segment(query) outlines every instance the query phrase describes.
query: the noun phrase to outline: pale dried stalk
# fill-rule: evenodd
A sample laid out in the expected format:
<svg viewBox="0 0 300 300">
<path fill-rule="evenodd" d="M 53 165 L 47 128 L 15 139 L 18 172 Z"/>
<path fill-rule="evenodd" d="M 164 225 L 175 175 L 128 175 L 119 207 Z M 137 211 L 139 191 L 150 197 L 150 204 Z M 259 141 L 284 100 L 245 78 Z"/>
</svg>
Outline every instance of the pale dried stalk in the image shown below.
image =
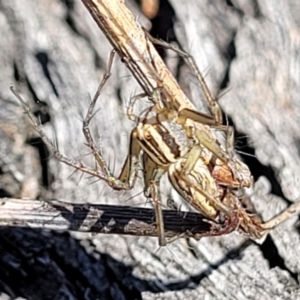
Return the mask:
<svg viewBox="0 0 300 300">
<path fill-rule="evenodd" d="M 125 5 L 123 1 L 117 0 L 81 0 L 90 12 L 96 22 L 119 55 L 124 61 L 140 85 L 148 96 L 152 96 L 154 89 L 158 87 L 161 89 L 168 101 L 176 104 L 193 109 L 195 108 L 191 102 L 182 90 L 176 80 L 168 69 L 165 64 L 139 24 L 134 18 L 132 14 Z M 175 107 L 176 110 L 180 110 L 181 107 Z"/>
</svg>

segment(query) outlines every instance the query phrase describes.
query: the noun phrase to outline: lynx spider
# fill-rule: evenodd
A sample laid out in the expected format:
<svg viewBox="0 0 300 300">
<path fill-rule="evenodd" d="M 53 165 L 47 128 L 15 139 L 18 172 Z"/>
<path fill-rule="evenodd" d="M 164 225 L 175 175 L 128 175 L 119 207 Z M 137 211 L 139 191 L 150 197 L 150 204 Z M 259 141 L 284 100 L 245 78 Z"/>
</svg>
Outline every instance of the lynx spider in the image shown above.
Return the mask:
<svg viewBox="0 0 300 300">
<path fill-rule="evenodd" d="M 162 175 L 167 172 L 172 185 L 187 202 L 207 217 L 214 219 L 218 216 L 233 220 L 230 224 L 237 224 L 233 226 L 228 226 L 228 230 L 223 230 L 220 234 L 232 231 L 237 227 L 242 231 L 255 238 L 259 237 L 282 221 L 288 218 L 293 211 L 290 209 L 279 216 L 264 224 L 260 223 L 245 211 L 240 204 L 238 197 L 233 193 L 232 189 L 250 186 L 251 176 L 248 167 L 233 157 L 233 139 L 232 130 L 226 126 L 222 126 L 221 110 L 211 95 L 202 75 L 189 55 L 161 41 L 152 40 L 161 45 L 172 49 L 185 58 L 190 66 L 194 69 L 212 113 L 212 117 L 187 108 L 177 112 L 172 103 L 165 103 L 163 95 L 158 87 L 150 98 L 154 105 L 148 110 L 143 118 L 135 116 L 133 112 L 134 101 L 145 95 L 139 95 L 133 98 L 127 110 L 128 117 L 137 123 L 137 127 L 131 132 L 129 153 L 118 178 L 113 175 L 94 141 L 89 129 L 89 126 L 97 100 L 105 84 L 110 76 L 115 51 L 112 51 L 105 74 L 91 102 L 83 124 L 83 131 L 87 144 L 91 149 L 98 165 L 92 170 L 79 162 L 71 160 L 60 153 L 44 133 L 42 127 L 36 120 L 27 104 L 12 86 L 12 91 L 22 104 L 34 127 L 48 147 L 53 151 L 56 158 L 64 163 L 107 182 L 110 187 L 116 190 L 128 190 L 134 186 L 137 175 L 141 152 L 144 172 L 145 194 L 153 199 L 159 235 L 159 244 L 163 247 L 166 243 L 164 232 L 163 217 L 160 202 L 159 182 Z M 223 150 L 221 146 L 201 132 L 195 129 L 192 122 L 198 122 L 227 132 L 227 149 Z M 155 142 L 159 140 L 163 142 L 160 147 Z"/>
</svg>

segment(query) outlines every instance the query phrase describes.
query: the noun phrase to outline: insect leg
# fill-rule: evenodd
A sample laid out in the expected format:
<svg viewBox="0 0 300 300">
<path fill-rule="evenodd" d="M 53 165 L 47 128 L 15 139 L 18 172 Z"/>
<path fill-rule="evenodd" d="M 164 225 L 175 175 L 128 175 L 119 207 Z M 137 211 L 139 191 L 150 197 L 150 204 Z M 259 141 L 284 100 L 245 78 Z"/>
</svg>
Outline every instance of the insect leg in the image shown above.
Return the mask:
<svg viewBox="0 0 300 300">
<path fill-rule="evenodd" d="M 281 223 L 285 221 L 294 215 L 300 213 L 300 198 L 298 201 L 291 205 L 281 213 L 277 216 L 273 218 L 267 222 L 261 224 L 261 227 L 268 232 L 269 231 L 271 230 Z"/>
</svg>

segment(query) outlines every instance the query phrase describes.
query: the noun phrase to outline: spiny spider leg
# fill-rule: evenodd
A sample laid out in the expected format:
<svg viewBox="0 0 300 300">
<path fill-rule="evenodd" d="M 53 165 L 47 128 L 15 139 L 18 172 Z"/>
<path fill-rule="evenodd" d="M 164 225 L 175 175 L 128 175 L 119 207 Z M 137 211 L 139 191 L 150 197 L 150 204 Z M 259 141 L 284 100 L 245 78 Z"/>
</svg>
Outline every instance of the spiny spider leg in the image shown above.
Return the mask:
<svg viewBox="0 0 300 300">
<path fill-rule="evenodd" d="M 154 38 L 145 30 L 144 31 L 146 35 L 152 43 L 159 45 L 167 49 L 169 49 L 175 52 L 186 60 L 187 64 L 189 65 L 191 69 L 193 69 L 202 89 L 206 100 L 213 117 L 214 122 L 215 120 L 215 125 L 222 125 L 222 112 L 220 107 L 218 103 L 212 96 L 210 92 L 203 76 L 197 66 L 195 62 L 193 57 L 187 53 L 168 43 Z"/>
<path fill-rule="evenodd" d="M 95 95 L 92 100 L 85 119 L 83 125 L 83 131 L 88 145 L 92 150 L 96 160 L 100 167 L 100 172 L 97 168 L 93 169 L 86 166 L 82 163 L 78 161 L 72 160 L 61 154 L 57 148 L 50 140 L 45 134 L 42 127 L 38 122 L 32 112 L 29 106 L 26 102 L 20 95 L 18 91 L 12 86 L 10 88 L 13 93 L 16 97 L 21 103 L 32 124 L 34 129 L 40 136 L 44 142 L 54 154 L 54 155 L 58 160 L 83 172 L 99 178 L 107 182 L 113 189 L 120 190 L 127 190 L 131 188 L 127 182 L 123 182 L 117 178 L 113 176 L 108 167 L 100 151 L 98 151 L 97 147 L 94 142 L 88 127 L 91 119 L 93 115 L 93 111 L 97 100 L 100 95 L 103 88 L 105 84 L 110 76 L 110 72 L 112 65 L 113 60 L 115 53 L 114 49 L 110 55 L 109 63 L 108 64 L 108 68 L 104 75 Z"/>
<path fill-rule="evenodd" d="M 85 118 L 83 122 L 83 125 L 82 130 L 88 145 L 101 169 L 107 177 L 113 177 L 106 162 L 103 157 L 101 152 L 98 148 L 94 141 L 89 128 L 90 122 L 93 116 L 93 112 L 97 101 L 101 93 L 104 86 L 111 75 L 111 69 L 115 54 L 115 50 L 113 50 L 110 55 L 108 65 L 107 64 L 107 69 L 94 96 L 91 101 Z"/>
<path fill-rule="evenodd" d="M 104 180 L 110 184 L 113 188 L 120 189 L 127 189 L 127 184 L 123 183 L 118 180 L 113 180 L 107 176 L 101 173 L 94 169 L 89 168 L 82 163 L 78 161 L 72 160 L 61 154 L 57 148 L 49 138 L 44 133 L 42 125 L 39 124 L 36 118 L 33 114 L 29 106 L 26 101 L 22 98 L 17 90 L 12 86 L 10 88 L 12 92 L 21 103 L 23 107 L 31 122 L 34 129 L 39 135 L 43 141 L 49 148 L 56 158 L 59 161 L 75 168 L 83 172 L 99 178 Z"/>
</svg>

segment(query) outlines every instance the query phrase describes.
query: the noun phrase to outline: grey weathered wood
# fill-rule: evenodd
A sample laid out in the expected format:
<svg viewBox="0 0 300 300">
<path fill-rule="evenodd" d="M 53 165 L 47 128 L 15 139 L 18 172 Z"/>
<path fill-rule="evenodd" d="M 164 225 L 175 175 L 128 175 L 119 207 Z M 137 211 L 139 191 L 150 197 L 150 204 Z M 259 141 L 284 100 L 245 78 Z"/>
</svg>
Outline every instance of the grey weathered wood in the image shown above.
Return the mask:
<svg viewBox="0 0 300 300">
<path fill-rule="evenodd" d="M 0 274 L 2 291 L 30 299 L 66 299 L 70 298 L 91 299 L 133 298 L 156 299 L 295 299 L 300 295 L 296 281 L 300 267 L 299 235 L 293 218 L 275 230 L 262 246 L 246 242 L 245 238 L 237 234 L 216 238 L 205 238 L 199 242 L 180 240 L 158 251 L 157 239 L 99 235 L 91 237 L 83 233 L 72 234 L 18 229 L 5 229 L 1 231 L 0 261 L 6 272 Z M 51 157 L 42 163 L 48 166 L 49 183 L 45 186 L 41 186 L 42 170 L 37 150 L 25 142 L 33 136 L 22 109 L 9 90 L 10 82 L 22 89 L 24 96 L 36 111 L 38 106 L 33 100 L 38 99 L 48 105 L 42 108 L 52 119 L 44 125 L 48 135 L 56 138 L 61 151 L 71 157 L 79 157 L 92 164 L 91 158 L 82 156 L 89 151 L 83 144 L 80 118 L 87 108 L 89 96 L 94 93 L 104 71 L 110 50 L 110 46 L 80 1 L 67 2 L 45 0 L 34 1 L 1 0 L 0 5 L 0 143 L 0 188 L 4 195 L 16 197 L 71 199 L 76 203 L 92 202 L 99 198 L 103 204 L 144 205 L 146 201 L 143 196 L 132 197 L 143 191 L 140 184 L 132 192 L 113 192 L 102 182 L 91 184 L 93 180 L 76 174 L 69 179 L 72 169 L 59 163 Z M 200 70 L 206 71 L 209 85 L 215 95 L 222 92 L 220 86 L 227 72 L 231 90 L 219 100 L 239 132 L 246 136 L 257 157 L 251 160 L 256 176 L 255 187 L 249 191 L 259 212 L 266 220 L 288 205 L 283 196 L 292 202 L 299 197 L 299 105 L 297 99 L 299 92 L 299 4 L 295 1 L 232 1 L 232 7 L 222 1 L 170 1 L 176 14 L 175 31 L 180 44 L 195 57 Z M 97 141 L 101 137 L 104 152 L 118 173 L 126 154 L 130 129 L 135 125 L 126 119 L 124 106 L 132 94 L 138 93 L 139 88 L 118 59 L 114 64 L 112 76 L 98 102 L 99 111 L 92 124 Z M 201 95 L 194 78 L 188 76 L 185 68 L 180 69 L 181 84 L 186 88 L 191 88 L 194 102 L 199 108 Z M 234 43 L 236 54 L 232 60 L 227 54 L 230 43 Z M 165 194 L 175 198 L 174 192 L 167 186 Z M 19 83 L 15 78 L 14 66 L 18 73 Z M 274 250 L 279 250 L 279 256 L 274 255 Z"/>
</svg>

